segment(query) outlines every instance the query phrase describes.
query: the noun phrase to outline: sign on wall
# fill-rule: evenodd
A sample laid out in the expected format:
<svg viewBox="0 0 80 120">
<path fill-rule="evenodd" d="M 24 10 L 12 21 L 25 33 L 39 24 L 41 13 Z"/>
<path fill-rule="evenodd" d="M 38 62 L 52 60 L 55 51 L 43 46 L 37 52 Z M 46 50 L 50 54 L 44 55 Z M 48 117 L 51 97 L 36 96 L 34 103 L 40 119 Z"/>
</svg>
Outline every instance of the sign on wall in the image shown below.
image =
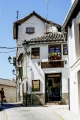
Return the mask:
<svg viewBox="0 0 80 120">
<path fill-rule="evenodd" d="M 40 80 L 32 80 L 32 92 L 40 91 Z"/>
<path fill-rule="evenodd" d="M 57 68 L 64 67 L 64 61 L 55 61 L 51 62 L 41 62 L 41 68 Z"/>
</svg>

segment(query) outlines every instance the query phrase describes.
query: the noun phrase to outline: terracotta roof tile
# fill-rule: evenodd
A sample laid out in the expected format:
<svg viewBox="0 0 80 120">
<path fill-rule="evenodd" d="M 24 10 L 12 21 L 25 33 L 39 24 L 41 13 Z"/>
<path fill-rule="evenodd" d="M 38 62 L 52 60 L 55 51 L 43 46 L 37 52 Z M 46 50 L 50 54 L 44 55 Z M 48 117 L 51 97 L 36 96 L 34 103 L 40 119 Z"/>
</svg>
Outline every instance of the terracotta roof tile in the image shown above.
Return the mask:
<svg viewBox="0 0 80 120">
<path fill-rule="evenodd" d="M 57 42 L 66 41 L 66 37 L 65 39 L 64 36 L 61 32 L 53 32 L 55 33 L 50 33 L 46 35 L 39 37 L 38 37 L 28 40 L 29 44 L 31 43 L 42 42 Z M 27 40 L 26 41 L 27 43 Z M 24 42 L 23 41 L 23 43 L 24 43 Z"/>
</svg>

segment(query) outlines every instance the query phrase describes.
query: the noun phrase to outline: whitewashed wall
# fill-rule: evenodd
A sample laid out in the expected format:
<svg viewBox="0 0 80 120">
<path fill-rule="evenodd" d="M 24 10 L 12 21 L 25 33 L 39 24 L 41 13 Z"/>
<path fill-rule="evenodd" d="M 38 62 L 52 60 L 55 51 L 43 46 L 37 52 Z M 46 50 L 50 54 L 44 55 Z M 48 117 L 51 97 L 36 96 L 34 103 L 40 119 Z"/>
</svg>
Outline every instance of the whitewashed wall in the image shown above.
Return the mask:
<svg viewBox="0 0 80 120">
<path fill-rule="evenodd" d="M 44 73 L 46 73 L 45 69 L 44 71 L 40 68 L 41 67 L 37 65 L 38 60 L 40 60 L 47 59 L 48 62 L 48 52 L 47 52 L 48 50 L 46 46 L 45 48 L 45 52 L 43 47 L 42 45 L 41 50 L 41 56 L 40 54 L 41 58 L 39 59 L 32 60 L 29 58 L 28 57 L 26 62 L 26 57 L 24 57 L 23 66 L 23 80 L 24 84 L 26 84 L 26 83 L 28 80 L 28 88 L 27 90 L 26 85 L 24 87 L 24 92 L 27 92 L 28 90 L 28 94 L 31 93 L 32 89 L 31 90 L 32 85 L 32 81 L 30 80 L 36 79 L 40 79 L 41 81 L 41 92 L 43 93 L 45 92 L 44 87 Z M 18 27 L 18 38 L 17 43 L 16 43 L 18 47 L 22 47 L 23 48 L 18 48 L 17 57 L 21 54 L 19 53 L 23 53 L 24 51 L 22 44 L 24 40 L 29 40 L 33 38 L 39 37 L 45 35 L 46 31 L 46 23 L 41 20 L 37 17 L 35 16 L 30 17 L 27 21 L 26 21 L 20 25 Z M 34 27 L 35 29 L 35 33 L 31 34 L 26 34 L 26 27 Z M 58 32 L 58 29 L 54 26 L 52 26 L 48 24 L 47 23 L 49 31 L 46 32 Z M 20 86 L 20 93 L 22 93 L 22 86 Z M 27 65 L 28 65 L 28 67 L 24 67 Z M 54 71 L 50 69 L 52 72 Z M 59 71 L 61 72 L 61 68 Z M 49 70 L 48 68 L 48 70 L 47 73 Z M 26 73 L 27 71 L 27 75 Z M 65 79 L 64 81 L 66 81 Z M 20 80 L 19 81 L 20 83 Z M 63 90 L 64 92 L 64 89 Z"/>
<path fill-rule="evenodd" d="M 31 67 L 27 67 L 27 71 L 28 83 L 29 84 L 28 89 L 28 93 L 29 95 L 32 91 L 31 92 L 32 84 L 32 80 L 40 79 L 41 83 L 41 87 L 40 85 L 41 89 L 40 87 L 40 92 L 37 93 L 45 93 L 45 74 L 48 73 L 62 73 L 62 93 L 68 93 L 68 76 L 69 78 L 68 73 L 68 63 L 65 65 L 64 64 L 64 68 L 46 68 L 42 69 L 40 64 L 40 66 L 38 66 L 38 61 L 41 61 L 39 62 L 43 61 L 47 62 L 48 60 L 48 45 L 40 45 L 42 46 L 38 45 L 33 46 L 36 47 L 40 47 L 40 59 L 31 59 L 31 56 L 27 57 L 27 65 L 32 67 L 30 68 Z M 68 55 L 64 55 L 64 57 L 62 54 L 62 60 L 66 59 L 68 61 Z M 32 48 L 29 48 L 29 52 L 31 49 Z"/>
<path fill-rule="evenodd" d="M 79 93 L 78 88 L 78 72 L 80 69 L 80 45 L 79 34 L 79 30 L 80 16 L 80 11 L 79 14 L 75 17 L 77 18 L 73 19 L 72 23 L 72 27 L 70 28 L 68 28 L 68 40 L 69 54 L 69 68 L 70 68 L 69 70 L 70 74 L 69 72 L 70 82 L 70 110 L 76 113 L 77 115 L 79 112 L 79 103 L 78 105 L 79 98 L 78 91 Z"/>
<path fill-rule="evenodd" d="M 22 47 L 23 47 L 22 44 L 24 40 L 29 40 L 33 38 L 39 37 L 45 35 L 46 29 L 46 25 L 48 25 L 49 32 L 56 32 L 59 30 L 54 26 L 50 26 L 52 25 L 47 24 L 41 20 L 37 17 L 35 16 L 30 17 L 27 21 L 26 21 L 20 25 L 18 27 L 18 37 L 17 46 Z M 27 34 L 26 31 L 26 27 L 34 27 L 35 29 L 35 33 L 31 34 Z M 19 48 L 18 51 L 18 57 L 20 53 L 23 52 L 23 48 Z"/>
</svg>

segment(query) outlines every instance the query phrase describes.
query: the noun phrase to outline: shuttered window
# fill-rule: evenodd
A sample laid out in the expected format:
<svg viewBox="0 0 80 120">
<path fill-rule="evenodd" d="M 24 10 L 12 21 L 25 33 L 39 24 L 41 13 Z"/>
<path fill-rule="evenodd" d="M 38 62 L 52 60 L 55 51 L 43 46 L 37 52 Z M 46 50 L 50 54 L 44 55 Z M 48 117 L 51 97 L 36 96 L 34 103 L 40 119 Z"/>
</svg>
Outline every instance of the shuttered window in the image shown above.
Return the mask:
<svg viewBox="0 0 80 120">
<path fill-rule="evenodd" d="M 21 78 L 23 75 L 23 67 L 20 67 L 19 70 L 19 77 Z"/>
<path fill-rule="evenodd" d="M 31 51 L 31 57 L 32 59 L 36 59 L 40 58 L 40 48 L 38 47 L 36 48 L 32 48 Z"/>
<path fill-rule="evenodd" d="M 35 28 L 33 27 L 26 27 L 26 33 L 30 34 L 35 33 Z"/>
</svg>

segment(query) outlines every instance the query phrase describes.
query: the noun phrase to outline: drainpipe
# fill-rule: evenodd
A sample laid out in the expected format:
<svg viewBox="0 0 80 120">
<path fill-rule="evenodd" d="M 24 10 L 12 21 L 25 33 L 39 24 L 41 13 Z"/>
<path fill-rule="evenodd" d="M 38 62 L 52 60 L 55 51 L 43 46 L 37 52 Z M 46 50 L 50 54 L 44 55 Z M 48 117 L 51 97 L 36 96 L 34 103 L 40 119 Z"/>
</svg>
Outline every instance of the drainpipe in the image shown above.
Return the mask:
<svg viewBox="0 0 80 120">
<path fill-rule="evenodd" d="M 69 107 L 69 111 L 70 109 L 70 78 L 68 78 L 68 95 Z"/>
</svg>

